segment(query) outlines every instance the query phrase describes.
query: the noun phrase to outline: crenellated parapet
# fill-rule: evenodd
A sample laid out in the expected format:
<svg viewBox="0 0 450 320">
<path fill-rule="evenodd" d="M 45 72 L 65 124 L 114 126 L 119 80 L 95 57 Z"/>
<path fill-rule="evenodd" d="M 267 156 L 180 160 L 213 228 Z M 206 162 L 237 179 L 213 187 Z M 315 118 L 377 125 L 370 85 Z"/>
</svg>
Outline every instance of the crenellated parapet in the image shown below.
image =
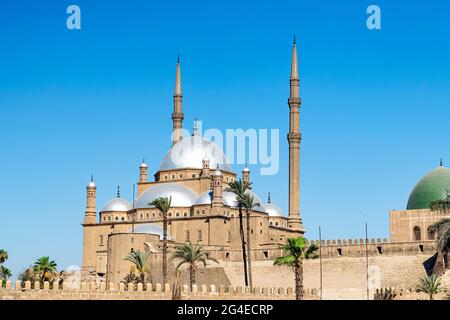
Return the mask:
<svg viewBox="0 0 450 320">
<path fill-rule="evenodd" d="M 163 285 L 159 283 L 155 284 L 147 283 L 131 284 L 108 282 L 110 283 L 83 282 L 76 288 L 65 281 L 62 285 L 46 282 L 42 285 L 38 282 L 31 283 L 30 281 L 22 282 L 18 280 L 14 284 L 7 280 L 5 288 L 0 288 L 0 300 L 171 300 L 174 287 L 169 284 Z M 295 290 L 291 287 L 250 287 L 215 285 L 195 284 L 191 287 L 183 284 L 179 289 L 181 300 L 295 300 Z M 370 299 L 379 300 L 407 300 L 428 299 L 425 294 L 417 292 L 415 288 L 396 288 L 391 287 L 372 289 L 370 293 Z M 308 288 L 304 290 L 304 300 L 320 300 L 320 291 L 315 288 Z M 356 299 L 366 299 L 364 294 Z"/>
<path fill-rule="evenodd" d="M 38 282 L 32 283 L 29 281 L 24 282 L 16 281 L 14 287 L 11 281 L 8 281 L 5 288 L 0 288 L 0 300 L 12 299 L 19 300 L 98 300 L 102 299 L 125 300 L 168 300 L 172 299 L 173 286 L 167 283 L 163 286 L 161 283 L 154 284 L 148 283 L 130 284 L 109 282 L 107 285 L 105 282 L 82 282 L 78 288 L 74 289 L 70 289 L 69 283 L 65 282 L 61 286 L 55 283 L 46 282 L 42 285 Z M 253 287 L 251 290 L 249 287 L 217 286 L 213 284 L 208 286 L 194 284 L 191 288 L 187 285 L 181 286 L 181 299 L 186 300 L 288 300 L 295 299 L 295 290 L 291 287 Z M 304 298 L 312 300 L 318 299 L 318 293 L 317 289 L 304 289 Z"/>
</svg>

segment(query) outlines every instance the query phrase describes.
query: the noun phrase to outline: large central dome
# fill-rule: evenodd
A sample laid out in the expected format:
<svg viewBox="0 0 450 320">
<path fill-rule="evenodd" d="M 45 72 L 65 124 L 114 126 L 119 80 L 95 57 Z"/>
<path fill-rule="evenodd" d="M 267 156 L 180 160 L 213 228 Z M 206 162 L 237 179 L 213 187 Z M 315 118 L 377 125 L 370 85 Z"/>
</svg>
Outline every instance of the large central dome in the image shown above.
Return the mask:
<svg viewBox="0 0 450 320">
<path fill-rule="evenodd" d="M 209 161 L 209 167 L 216 170 L 217 166 L 221 170 L 231 172 L 232 170 L 230 165 L 230 161 L 218 145 L 198 135 L 193 135 L 189 137 L 185 137 L 168 151 L 160 164 L 159 171 L 170 170 L 184 168 L 191 168 L 202 169 L 202 160 L 206 157 Z"/>
<path fill-rule="evenodd" d="M 421 179 L 410 194 L 407 206 L 407 210 L 420 209 L 424 209 L 429 208 L 430 202 L 438 200 L 443 200 L 446 196 L 446 192 L 450 192 L 450 169 L 440 166 L 430 172 Z"/>
</svg>

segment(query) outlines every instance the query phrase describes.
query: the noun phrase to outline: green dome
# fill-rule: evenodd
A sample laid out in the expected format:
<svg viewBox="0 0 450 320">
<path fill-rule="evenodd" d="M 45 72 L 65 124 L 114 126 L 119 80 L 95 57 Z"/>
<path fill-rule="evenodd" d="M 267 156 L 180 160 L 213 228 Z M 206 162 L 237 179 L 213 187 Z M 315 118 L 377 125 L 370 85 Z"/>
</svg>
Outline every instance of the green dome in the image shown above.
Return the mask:
<svg viewBox="0 0 450 320">
<path fill-rule="evenodd" d="M 450 169 L 440 166 L 430 172 L 421 179 L 414 188 L 409 197 L 407 206 L 407 210 L 422 209 L 429 208 L 430 202 L 443 199 L 442 200 L 446 198 L 446 191 L 450 191 Z"/>
</svg>

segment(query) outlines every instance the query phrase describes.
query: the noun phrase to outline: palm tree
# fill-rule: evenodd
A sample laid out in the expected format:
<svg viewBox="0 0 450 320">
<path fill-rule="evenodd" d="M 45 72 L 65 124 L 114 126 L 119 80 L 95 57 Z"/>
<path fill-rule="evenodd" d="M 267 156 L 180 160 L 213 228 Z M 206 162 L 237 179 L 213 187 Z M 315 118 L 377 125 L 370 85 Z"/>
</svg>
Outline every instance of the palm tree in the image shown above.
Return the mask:
<svg viewBox="0 0 450 320">
<path fill-rule="evenodd" d="M 36 262 L 35 262 L 33 267 L 33 271 L 41 273 L 41 284 L 45 281 L 49 281 L 51 275 L 55 273 L 56 271 L 57 264 L 47 256 L 39 258 Z"/>
<path fill-rule="evenodd" d="M 11 271 L 7 267 L 1 266 L 0 267 L 0 288 L 4 287 L 6 286 L 6 282 L 12 275 Z"/>
<path fill-rule="evenodd" d="M 1 275 L 3 280 L 5 280 L 9 279 L 12 275 L 12 274 L 9 268 L 2 266 L 0 267 L 1 269 Z"/>
<path fill-rule="evenodd" d="M 260 204 L 254 201 L 254 196 L 248 193 L 245 193 L 242 198 L 240 202 L 242 203 L 242 205 L 246 210 L 246 218 L 247 240 L 247 252 L 248 268 L 249 284 L 251 289 L 253 287 L 252 278 L 251 257 L 251 239 L 250 232 L 251 234 L 250 221 L 250 215 L 251 209 L 252 211 L 254 207 L 260 206 Z"/>
<path fill-rule="evenodd" d="M 9 256 L 7 251 L 3 249 L 0 249 L 0 266 L 7 260 Z"/>
<path fill-rule="evenodd" d="M 241 239 L 242 247 L 242 251 L 244 270 L 244 276 L 245 286 L 248 286 L 247 263 L 247 260 L 245 246 L 245 242 L 243 224 L 243 220 L 242 207 L 243 209 L 242 200 L 244 195 L 247 190 L 251 184 L 245 181 L 244 182 L 240 179 L 232 181 L 228 184 L 228 188 L 226 188 L 226 191 L 234 193 L 238 202 L 239 216 L 240 235 Z"/>
<path fill-rule="evenodd" d="M 430 275 L 432 276 L 426 276 L 420 279 L 419 283 L 417 286 L 417 291 L 422 292 L 423 292 L 429 295 L 429 300 L 433 300 L 434 295 L 435 295 L 446 290 L 442 287 L 441 280 L 438 276 L 434 275 Z"/>
<path fill-rule="evenodd" d="M 195 284 L 195 273 L 197 268 L 197 264 L 202 263 L 205 267 L 207 264 L 207 260 L 211 260 L 217 263 L 219 262 L 215 259 L 208 256 L 207 252 L 203 250 L 203 247 L 197 244 L 193 246 L 191 243 L 175 247 L 175 251 L 171 259 L 179 259 L 181 260 L 175 269 L 178 270 L 182 265 L 187 264 L 189 265 L 190 282 L 190 286 L 192 289 L 192 285 Z"/>
<path fill-rule="evenodd" d="M 150 206 L 153 206 L 159 210 L 162 215 L 163 219 L 163 275 L 163 282 L 165 285 L 167 278 L 167 250 L 168 252 L 167 243 L 167 230 L 168 220 L 167 218 L 168 212 L 171 206 L 171 197 L 167 198 L 168 197 L 161 197 L 156 199 L 149 203 Z"/>
<path fill-rule="evenodd" d="M 2 249 L 0 249 L 0 280 L 3 280 L 4 278 L 4 271 L 3 264 L 8 258 L 8 252 L 6 250 Z"/>
<path fill-rule="evenodd" d="M 435 264 L 433 268 L 433 273 L 439 275 L 443 273 L 446 267 L 445 263 L 444 258 L 450 249 L 450 218 L 445 218 L 432 225 L 428 226 L 428 232 L 435 235 L 436 243 L 437 255 Z"/>
<path fill-rule="evenodd" d="M 287 244 L 281 247 L 283 251 L 283 256 L 276 258 L 273 265 L 287 265 L 293 267 L 295 275 L 295 286 L 296 300 L 303 300 L 303 259 L 316 258 L 315 252 L 318 248 L 315 244 L 311 244 L 308 246 L 306 238 L 301 237 L 296 238 L 289 238 Z"/>
<path fill-rule="evenodd" d="M 150 254 L 150 251 L 145 250 L 145 251 L 136 250 L 129 253 L 127 257 L 123 260 L 126 260 L 134 264 L 134 265 L 138 271 L 140 276 L 140 281 L 145 287 L 145 272 L 147 272 L 147 260 Z"/>
</svg>

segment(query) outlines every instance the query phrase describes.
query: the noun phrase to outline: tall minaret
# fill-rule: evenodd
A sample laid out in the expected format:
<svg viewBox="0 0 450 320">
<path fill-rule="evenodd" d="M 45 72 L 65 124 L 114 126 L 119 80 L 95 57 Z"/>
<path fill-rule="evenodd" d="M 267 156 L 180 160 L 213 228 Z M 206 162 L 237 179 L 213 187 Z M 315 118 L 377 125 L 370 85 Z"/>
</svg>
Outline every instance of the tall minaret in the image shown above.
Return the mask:
<svg viewBox="0 0 450 320">
<path fill-rule="evenodd" d="M 148 168 L 147 163 L 146 165 L 145 160 L 143 160 L 141 164 L 139 170 L 140 168 L 140 183 L 146 183 L 148 180 L 147 170 Z"/>
<path fill-rule="evenodd" d="M 290 98 L 288 99 L 288 103 L 290 110 L 290 123 L 288 136 L 287 136 L 289 144 L 289 210 L 288 223 L 290 228 L 301 231 L 304 231 L 299 206 L 300 208 L 300 143 L 302 137 L 300 131 L 300 113 L 299 111 L 301 103 L 299 92 L 299 80 L 297 56 L 296 42 L 295 35 L 294 37 L 292 56 L 292 62 L 290 80 Z"/>
<path fill-rule="evenodd" d="M 178 60 L 176 68 L 176 79 L 174 93 L 174 112 L 172 113 L 173 127 L 173 135 L 172 139 L 173 139 L 172 143 L 173 145 L 182 140 L 182 124 L 184 117 L 182 110 L 182 95 L 181 78 L 180 59 L 178 55 Z"/>
<path fill-rule="evenodd" d="M 93 179 L 93 176 L 91 176 L 91 180 L 87 186 L 86 189 L 87 196 L 86 207 L 85 213 L 84 224 L 95 224 L 96 222 L 96 185 Z"/>
</svg>

